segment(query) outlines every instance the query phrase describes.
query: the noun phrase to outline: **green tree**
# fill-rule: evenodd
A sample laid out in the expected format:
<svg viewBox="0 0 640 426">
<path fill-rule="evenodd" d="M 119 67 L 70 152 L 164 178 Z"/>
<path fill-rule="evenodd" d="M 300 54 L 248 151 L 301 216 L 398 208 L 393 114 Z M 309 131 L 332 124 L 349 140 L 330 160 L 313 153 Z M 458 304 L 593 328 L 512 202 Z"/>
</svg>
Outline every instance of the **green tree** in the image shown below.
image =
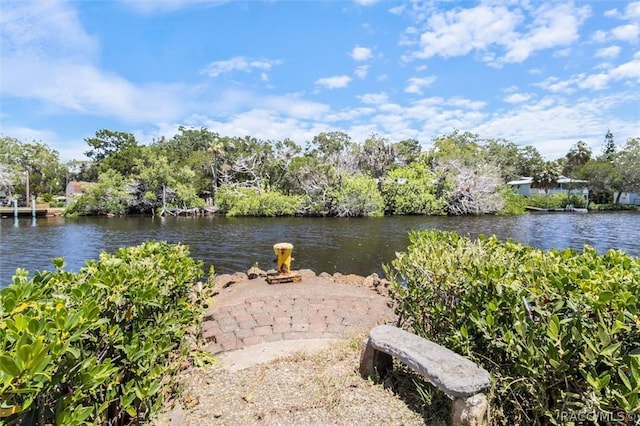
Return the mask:
<svg viewBox="0 0 640 426">
<path fill-rule="evenodd" d="M 488 162 L 498 167 L 503 181 L 506 182 L 517 179 L 518 177 L 523 176 L 517 166 L 522 161 L 520 148 L 515 143 L 500 139 L 489 139 L 484 146 L 486 157 Z"/>
<path fill-rule="evenodd" d="M 336 131 L 327 133 L 323 132 L 315 136 L 311 142 L 307 154 L 317 157 L 320 161 L 325 162 L 331 165 L 339 172 L 355 172 L 357 161 L 354 154 L 355 149 L 355 145 L 351 140 L 350 136 L 343 132 Z"/>
<path fill-rule="evenodd" d="M 576 170 L 576 177 L 589 181 L 589 200 L 599 204 L 603 204 L 612 202 L 615 182 L 619 180 L 618 171 L 612 162 L 592 159 Z"/>
<path fill-rule="evenodd" d="M 188 166 L 176 166 L 171 163 L 168 157 L 157 151 L 148 150 L 145 155 L 136 161 L 136 168 L 138 172 L 136 179 L 137 208 L 142 211 L 155 209 L 162 207 L 161 214 L 165 213 L 167 206 L 183 208 L 203 207 L 203 200 L 197 196 L 197 190 L 192 183 L 196 173 Z"/>
<path fill-rule="evenodd" d="M 273 144 L 275 148 L 274 156 L 273 169 L 271 181 L 271 185 L 287 194 L 289 194 L 295 190 L 288 179 L 288 172 L 293 162 L 299 155 L 302 151 L 302 148 L 293 141 L 287 138 L 281 141 L 277 141 Z"/>
<path fill-rule="evenodd" d="M 389 214 L 404 215 L 437 215 L 446 214 L 446 202 L 442 199 L 437 199 L 435 194 L 436 190 L 436 176 L 426 165 L 414 162 L 406 166 L 397 168 L 389 172 L 382 182 L 382 193 L 385 204 L 385 212 Z"/>
<path fill-rule="evenodd" d="M 371 177 L 359 174 L 355 175 L 344 174 L 341 177 L 339 185 L 331 189 L 329 196 L 331 203 L 331 211 L 333 215 L 340 217 L 367 216 L 383 216 L 384 201 L 377 187 L 376 181 Z"/>
<path fill-rule="evenodd" d="M 610 162 L 614 161 L 615 157 L 617 151 L 613 133 L 609 129 L 605 136 L 605 140 L 601 156 L 600 157 L 601 160 Z"/>
<path fill-rule="evenodd" d="M 299 157 L 294 157 L 292 160 L 285 177 L 286 185 L 290 189 L 290 193 L 297 194 L 305 196 L 304 209 L 307 213 L 313 214 L 324 215 L 328 214 L 329 198 L 329 192 L 338 180 L 335 170 L 331 165 L 324 162 L 314 156 L 306 155 Z"/>
<path fill-rule="evenodd" d="M 544 163 L 544 159 L 539 152 L 534 146 L 529 145 L 520 149 L 518 159 L 516 165 L 516 171 L 517 176 L 529 177 L 533 177 L 536 171 L 542 167 Z"/>
<path fill-rule="evenodd" d="M 104 172 L 111 169 L 115 170 L 124 176 L 132 174 L 136 159 L 141 155 L 142 148 L 137 142 L 134 135 L 130 133 L 124 132 L 101 129 L 96 132 L 94 137 L 83 139 L 92 148 L 84 154 L 96 163 L 98 172 Z"/>
<path fill-rule="evenodd" d="M 97 181 L 98 177 L 97 169 L 94 163 L 90 161 L 76 160 L 72 160 L 66 163 L 67 172 L 67 182 L 72 181 L 76 181 L 93 182 Z"/>
<path fill-rule="evenodd" d="M 357 154 L 357 161 L 360 172 L 374 177 L 378 179 L 382 177 L 390 166 L 394 163 L 394 158 L 392 146 L 387 143 L 387 139 L 379 137 L 375 134 L 366 139 L 362 145 L 358 147 Z"/>
<path fill-rule="evenodd" d="M 83 215 L 123 215 L 129 212 L 129 208 L 134 203 L 134 199 L 130 191 L 130 180 L 121 174 L 116 170 L 110 169 L 100 174 L 98 178 L 98 182 L 86 188 L 81 196 L 76 199 L 66 210 L 65 214 L 70 216 Z"/>
<path fill-rule="evenodd" d="M 210 161 L 208 162 L 212 177 L 212 183 L 211 187 L 212 195 L 212 200 L 215 201 L 215 196 L 219 183 L 218 178 L 219 172 L 218 172 L 220 160 L 225 151 L 224 144 L 222 140 L 217 136 L 213 138 L 209 141 L 207 148 L 207 153 L 210 157 Z"/>
<path fill-rule="evenodd" d="M 551 161 L 544 161 L 538 168 L 534 170 L 532 187 L 537 188 L 541 188 L 545 190 L 547 194 L 549 189 L 555 187 L 560 176 L 561 172 L 559 165 L 555 162 Z"/>
<path fill-rule="evenodd" d="M 206 152 L 219 141 L 219 134 L 203 127 L 198 129 L 181 126 L 178 129 L 179 132 L 170 139 L 162 138 L 153 144 L 159 147 L 171 158 L 173 162 L 181 164 L 188 160 L 194 152 Z"/>
<path fill-rule="evenodd" d="M 398 142 L 392 145 L 393 150 L 395 155 L 395 159 L 398 164 L 402 166 L 408 165 L 415 161 L 418 157 L 421 151 L 421 147 L 419 141 L 412 139 L 407 139 Z"/>
<path fill-rule="evenodd" d="M 616 203 L 618 203 L 622 192 L 640 192 L 640 138 L 629 138 L 615 158 L 614 164 L 619 174 L 619 182 L 616 182 L 616 189 L 618 193 Z"/>
<path fill-rule="evenodd" d="M 436 163 L 443 164 L 453 160 L 466 164 L 475 164 L 479 159 L 484 160 L 485 156 L 480 142 L 479 136 L 470 132 L 461 132 L 456 129 L 452 133 L 435 138 L 433 142 L 433 152 Z"/>
<path fill-rule="evenodd" d="M 247 187 L 253 187 L 260 193 L 263 189 L 264 184 L 270 185 L 275 163 L 273 148 L 271 144 L 252 137 L 247 136 L 242 138 L 237 137 L 228 139 L 225 144 L 225 153 L 221 179 L 225 184 L 237 183 Z"/>
<path fill-rule="evenodd" d="M 570 148 L 569 152 L 566 155 L 566 163 L 564 171 L 565 176 L 571 176 L 575 170 L 590 160 L 592 155 L 592 151 L 586 143 L 580 140 Z"/>
<path fill-rule="evenodd" d="M 18 193 L 24 196 L 25 203 L 28 203 L 32 196 L 37 196 L 43 194 L 59 194 L 63 191 L 65 168 L 60 162 L 58 152 L 48 147 L 45 143 L 39 142 L 24 143 L 15 138 L 7 137 L 0 137 L 0 164 L 4 164 L 11 179 L 13 192 Z"/>
</svg>

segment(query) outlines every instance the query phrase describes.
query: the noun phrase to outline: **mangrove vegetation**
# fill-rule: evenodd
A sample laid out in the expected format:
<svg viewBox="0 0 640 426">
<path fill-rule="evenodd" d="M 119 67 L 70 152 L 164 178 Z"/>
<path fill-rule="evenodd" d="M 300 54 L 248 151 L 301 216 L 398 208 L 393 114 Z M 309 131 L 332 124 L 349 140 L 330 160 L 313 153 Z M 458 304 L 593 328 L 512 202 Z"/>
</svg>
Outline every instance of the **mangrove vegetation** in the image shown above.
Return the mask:
<svg viewBox="0 0 640 426">
<path fill-rule="evenodd" d="M 547 189 L 562 175 L 589 181 L 589 202 L 600 204 L 613 203 L 622 192 L 640 192 L 640 138 L 631 138 L 619 149 L 610 132 L 606 133 L 603 152 L 596 156 L 585 142 L 577 141 L 565 156 L 554 161 L 545 160 L 534 146 L 521 146 L 503 139 L 486 139 L 472 133 L 457 131 L 435 138 L 425 151 L 419 141 L 411 139 L 394 142 L 374 134 L 358 144 L 342 131 L 321 132 L 302 146 L 289 139 L 275 141 L 244 137 L 227 137 L 210 130 L 181 127 L 176 135 L 143 145 L 130 133 L 102 129 L 86 139 L 88 160 L 60 163 L 58 153 L 41 142 L 26 143 L 10 137 L 0 137 L 0 197 L 5 204 L 12 198 L 27 203 L 35 195 L 39 201 L 66 206 L 67 215 L 165 214 L 177 211 L 194 212 L 206 211 L 233 216 L 321 215 L 332 216 L 511 214 L 522 212 L 524 205 L 549 204 L 549 200 L 522 199 L 505 183 L 523 176 L 532 177 L 534 186 Z M 554 203 L 562 206 L 587 204 L 580 192 L 572 198 L 561 196 Z M 64 193 L 70 182 L 75 182 L 81 190 Z"/>
</svg>

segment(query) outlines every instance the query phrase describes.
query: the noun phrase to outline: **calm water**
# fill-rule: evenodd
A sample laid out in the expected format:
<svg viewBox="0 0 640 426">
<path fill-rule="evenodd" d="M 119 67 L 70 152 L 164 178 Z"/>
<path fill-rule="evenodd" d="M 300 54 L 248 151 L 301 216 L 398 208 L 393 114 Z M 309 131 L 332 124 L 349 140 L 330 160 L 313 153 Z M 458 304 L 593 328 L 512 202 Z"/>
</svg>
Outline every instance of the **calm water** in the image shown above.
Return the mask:
<svg viewBox="0 0 640 426">
<path fill-rule="evenodd" d="M 212 264 L 218 274 L 245 270 L 257 263 L 263 269 L 272 268 L 274 255 L 272 249 L 273 243 L 286 241 L 294 244 L 294 268 L 307 268 L 317 271 L 352 273 L 366 275 L 376 272 L 382 275 L 382 264 L 392 261 L 395 252 L 407 249 L 409 231 L 434 228 L 455 231 L 464 235 L 494 234 L 503 239 L 509 238 L 542 249 L 571 247 L 580 250 L 586 243 L 603 252 L 609 249 L 621 249 L 634 256 L 640 256 L 640 212 L 577 214 L 537 214 L 509 217 L 399 217 L 343 219 L 333 218 L 225 218 L 218 217 L 174 218 L 129 217 L 125 218 L 39 218 L 34 224 L 31 218 L 19 220 L 16 225 L 13 218 L 0 220 L 0 287 L 9 283 L 16 268 L 20 267 L 32 271 L 53 269 L 51 258 L 64 257 L 67 270 L 76 271 L 88 260 L 97 258 L 100 251 L 113 252 L 120 247 L 136 245 L 147 240 L 159 240 L 190 245 L 192 257 L 204 261 L 206 269 Z"/>
</svg>

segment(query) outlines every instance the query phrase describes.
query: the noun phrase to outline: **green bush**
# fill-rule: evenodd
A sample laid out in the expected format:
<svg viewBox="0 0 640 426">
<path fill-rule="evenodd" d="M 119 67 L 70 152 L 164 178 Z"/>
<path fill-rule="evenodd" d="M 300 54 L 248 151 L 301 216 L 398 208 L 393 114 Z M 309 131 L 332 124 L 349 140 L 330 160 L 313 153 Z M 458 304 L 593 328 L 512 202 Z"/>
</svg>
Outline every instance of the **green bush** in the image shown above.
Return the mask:
<svg viewBox="0 0 640 426">
<path fill-rule="evenodd" d="M 638 207 L 634 205 L 626 204 L 602 204 L 590 203 L 589 209 L 593 210 L 604 211 L 615 211 L 632 210 L 636 210 Z"/>
<path fill-rule="evenodd" d="M 493 380 L 490 396 L 492 424 L 567 424 L 567 418 L 577 418 L 577 413 L 596 413 L 614 420 L 624 413 L 640 416 L 640 260 L 619 251 L 609 251 L 600 256 L 593 247 L 585 246 L 582 253 L 568 249 L 545 252 L 510 241 L 503 242 L 494 237 L 482 237 L 477 242 L 450 232 L 425 231 L 411 233 L 409 250 L 398 254 L 386 272 L 393 282 L 393 294 L 401 323 L 412 331 L 473 359 L 491 373 Z"/>
<path fill-rule="evenodd" d="M 149 418 L 162 404 L 163 395 L 170 390 L 172 376 L 188 356 L 191 344 L 187 330 L 198 323 L 202 309 L 201 304 L 194 304 L 188 295 L 194 284 L 203 274 L 202 265 L 190 258 L 188 247 L 157 242 L 148 242 L 137 247 L 121 249 L 114 254 L 101 253 L 99 261 L 89 261 L 77 274 L 63 271 L 63 260 L 55 259 L 56 272 L 35 272 L 33 279 L 27 279 L 28 273 L 18 269 L 11 285 L 1 290 L 0 295 L 0 420 L 10 424 L 130 424 Z"/>
<path fill-rule="evenodd" d="M 86 187 L 83 193 L 66 208 L 65 216 L 99 215 L 124 215 L 133 200 L 127 189 L 129 183 L 126 178 L 113 169 L 99 175 L 99 182 Z"/>
<path fill-rule="evenodd" d="M 381 191 L 384 199 L 385 207 L 385 211 L 390 214 L 399 215 L 445 215 L 447 208 L 446 200 L 436 198 L 436 187 L 435 183 L 436 177 L 425 165 L 417 163 L 412 163 L 411 165 L 390 171 L 387 176 L 382 182 L 382 186 Z"/>
<path fill-rule="evenodd" d="M 216 206 L 220 212 L 229 216 L 252 216 L 261 217 L 290 216 L 295 214 L 302 209 L 302 196 L 288 196 L 275 191 L 265 192 L 258 193 L 254 188 L 245 188 L 230 186 L 221 186 L 216 193 Z"/>
<path fill-rule="evenodd" d="M 586 199 L 581 195 L 571 195 L 556 193 L 555 194 L 545 195 L 540 194 L 532 195 L 527 198 L 527 205 L 534 207 L 552 209 L 563 209 L 568 205 L 572 205 L 576 208 L 582 208 L 586 207 Z"/>
<path fill-rule="evenodd" d="M 503 207 L 499 214 L 504 215 L 510 215 L 525 214 L 525 208 L 528 203 L 527 198 L 521 195 L 517 194 L 517 192 L 510 187 L 505 185 L 500 188 L 499 192 L 505 202 Z"/>
<path fill-rule="evenodd" d="M 333 188 L 329 191 L 330 206 L 330 213 L 335 216 L 342 217 L 367 216 L 383 216 L 384 202 L 382 196 L 378 190 L 376 180 L 370 177 L 362 175 L 348 175 L 346 174 L 341 177 L 339 185 Z"/>
</svg>

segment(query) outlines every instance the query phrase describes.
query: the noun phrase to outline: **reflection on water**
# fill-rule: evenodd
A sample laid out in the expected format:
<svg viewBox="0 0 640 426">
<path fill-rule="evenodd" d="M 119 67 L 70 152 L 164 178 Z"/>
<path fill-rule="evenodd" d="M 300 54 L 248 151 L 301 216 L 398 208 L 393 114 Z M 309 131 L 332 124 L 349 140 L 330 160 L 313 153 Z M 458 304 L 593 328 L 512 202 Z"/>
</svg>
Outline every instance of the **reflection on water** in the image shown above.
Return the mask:
<svg viewBox="0 0 640 426">
<path fill-rule="evenodd" d="M 382 273 L 382 264 L 389 263 L 397 252 L 407 249 L 409 231 L 437 228 L 475 237 L 480 234 L 495 235 L 502 239 L 508 238 L 546 250 L 550 248 L 572 248 L 581 250 L 586 243 L 601 252 L 611 249 L 621 249 L 634 256 L 640 256 L 640 212 L 579 214 L 536 214 L 508 217 L 483 216 L 473 217 L 398 217 L 341 219 L 337 218 L 225 218 L 221 217 L 175 218 L 128 217 L 124 218 L 41 218 L 33 225 L 32 219 L 0 219 L 0 286 L 7 284 L 16 268 L 24 268 L 30 271 L 52 269 L 51 258 L 64 257 L 68 270 L 77 271 L 87 260 L 97 258 L 100 251 L 112 252 L 121 247 L 137 245 L 146 240 L 159 240 L 189 245 L 193 257 L 204 262 L 206 268 L 213 264 L 217 273 L 227 273 L 247 269 L 255 264 L 266 270 L 273 266 L 273 243 L 285 241 L 294 244 L 295 269 L 309 268 L 317 272 L 337 272 L 367 275 L 373 272 Z"/>
</svg>

